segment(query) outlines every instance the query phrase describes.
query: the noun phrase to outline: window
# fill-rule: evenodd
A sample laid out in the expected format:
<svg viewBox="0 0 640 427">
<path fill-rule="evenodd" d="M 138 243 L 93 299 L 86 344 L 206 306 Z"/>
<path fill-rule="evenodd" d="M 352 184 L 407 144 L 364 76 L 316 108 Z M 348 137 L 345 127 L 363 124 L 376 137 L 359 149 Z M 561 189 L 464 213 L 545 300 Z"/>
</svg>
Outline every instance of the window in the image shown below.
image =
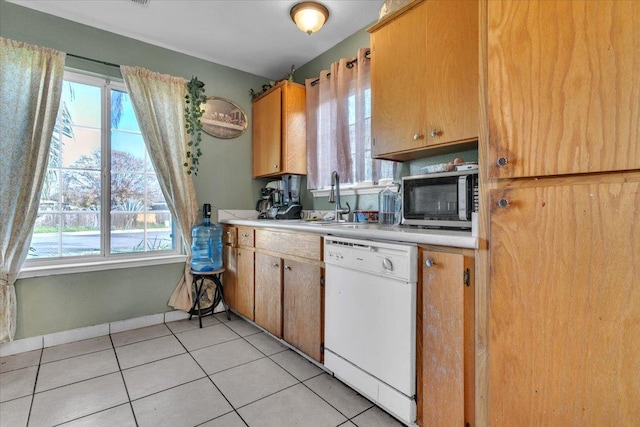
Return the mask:
<svg viewBox="0 0 640 427">
<path fill-rule="evenodd" d="M 148 155 L 131 103 L 124 84 L 66 71 L 60 106 L 50 148 L 49 161 L 42 190 L 38 214 L 34 227 L 28 260 L 53 260 L 81 258 L 99 259 L 177 253 L 173 222 Z"/>
<path fill-rule="evenodd" d="M 351 186 L 358 189 L 356 194 L 361 194 L 378 192 L 383 181 L 391 182 L 395 174 L 395 162 L 372 159 L 371 105 L 372 93 L 370 82 L 369 48 L 363 48 L 358 51 L 357 57 L 352 59 L 343 58 L 338 62 L 332 64 L 330 70 L 323 70 L 317 79 L 306 79 L 307 159 L 307 185 L 315 196 L 324 196 L 331 182 L 332 171 L 338 171 L 343 189 Z"/>
<path fill-rule="evenodd" d="M 380 170 L 379 175 L 375 181 L 373 177 L 372 149 L 371 140 L 371 89 L 369 88 L 364 91 L 364 99 L 363 114 L 359 117 L 363 122 L 363 130 L 364 144 L 357 144 L 357 131 L 356 133 L 357 120 L 356 95 L 352 95 L 348 97 L 349 137 L 351 150 L 350 150 L 353 167 L 352 178 L 348 181 L 353 183 L 366 182 L 373 183 L 385 178 L 393 178 L 394 172 L 394 162 L 386 161 L 379 161 L 380 165 Z M 359 174 L 364 178 L 360 180 L 357 179 L 359 170 L 364 170 L 364 174 Z"/>
</svg>

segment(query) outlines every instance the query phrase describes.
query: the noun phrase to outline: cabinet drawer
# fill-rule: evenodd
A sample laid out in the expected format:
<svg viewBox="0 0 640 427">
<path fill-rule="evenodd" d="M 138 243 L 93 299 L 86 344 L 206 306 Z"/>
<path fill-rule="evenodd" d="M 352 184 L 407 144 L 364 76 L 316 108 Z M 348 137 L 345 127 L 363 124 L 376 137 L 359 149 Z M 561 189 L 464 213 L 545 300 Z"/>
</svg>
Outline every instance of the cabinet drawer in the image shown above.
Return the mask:
<svg viewBox="0 0 640 427">
<path fill-rule="evenodd" d="M 260 230 L 256 230 L 256 235 L 255 240 L 256 244 L 256 248 L 315 260 L 321 260 L 322 254 L 322 237 L 318 235 L 299 233 L 290 233 L 278 231 Z"/>
<path fill-rule="evenodd" d="M 254 229 L 249 227 L 245 227 L 239 226 L 241 227 L 237 227 L 237 236 L 238 246 L 254 247 Z"/>
</svg>

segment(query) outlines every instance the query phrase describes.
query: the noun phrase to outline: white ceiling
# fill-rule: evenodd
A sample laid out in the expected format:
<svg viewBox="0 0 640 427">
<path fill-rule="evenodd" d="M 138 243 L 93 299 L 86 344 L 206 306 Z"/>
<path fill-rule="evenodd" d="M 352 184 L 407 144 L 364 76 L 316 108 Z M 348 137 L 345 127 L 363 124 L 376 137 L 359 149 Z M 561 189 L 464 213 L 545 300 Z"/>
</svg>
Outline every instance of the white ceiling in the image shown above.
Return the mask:
<svg viewBox="0 0 640 427">
<path fill-rule="evenodd" d="M 144 6 L 132 0 L 7 0 L 13 3 L 111 32 L 214 62 L 271 79 L 279 79 L 289 72 L 293 63 L 298 68 L 356 32 L 377 20 L 383 0 L 319 0 L 329 9 L 330 17 L 324 27 L 317 33 L 308 36 L 297 28 L 291 19 L 289 13 L 290 8 L 300 1 L 292 0 L 151 0 Z"/>
</svg>

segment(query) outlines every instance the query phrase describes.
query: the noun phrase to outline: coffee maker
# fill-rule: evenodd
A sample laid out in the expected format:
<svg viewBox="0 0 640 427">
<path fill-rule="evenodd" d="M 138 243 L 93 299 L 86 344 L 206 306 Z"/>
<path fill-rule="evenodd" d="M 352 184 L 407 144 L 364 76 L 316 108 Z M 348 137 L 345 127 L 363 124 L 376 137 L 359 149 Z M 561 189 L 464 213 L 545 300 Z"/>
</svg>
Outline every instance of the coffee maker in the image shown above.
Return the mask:
<svg viewBox="0 0 640 427">
<path fill-rule="evenodd" d="M 277 219 L 301 219 L 302 207 L 300 203 L 300 193 L 301 175 L 283 175 L 281 182 L 282 196 L 282 203 L 279 207 L 275 217 Z"/>
<path fill-rule="evenodd" d="M 281 193 L 280 188 L 281 186 L 280 181 L 271 181 L 264 187 L 260 189 L 260 198 L 256 204 L 256 211 L 260 212 L 257 219 L 275 219 L 276 214 L 281 204 Z"/>
</svg>

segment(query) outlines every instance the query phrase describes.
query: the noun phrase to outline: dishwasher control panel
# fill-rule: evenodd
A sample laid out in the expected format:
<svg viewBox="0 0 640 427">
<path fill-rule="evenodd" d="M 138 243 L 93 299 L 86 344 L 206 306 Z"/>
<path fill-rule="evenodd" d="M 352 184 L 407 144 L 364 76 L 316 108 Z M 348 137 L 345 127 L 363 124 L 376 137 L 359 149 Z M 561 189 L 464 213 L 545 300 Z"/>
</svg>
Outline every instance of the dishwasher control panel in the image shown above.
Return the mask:
<svg viewBox="0 0 640 427">
<path fill-rule="evenodd" d="M 413 282 L 417 281 L 417 246 L 413 244 L 384 242 L 334 237 L 326 237 L 325 241 L 324 260 L 326 264 L 341 266 L 345 268 L 367 272 L 372 274 L 381 275 L 404 281 Z"/>
</svg>

